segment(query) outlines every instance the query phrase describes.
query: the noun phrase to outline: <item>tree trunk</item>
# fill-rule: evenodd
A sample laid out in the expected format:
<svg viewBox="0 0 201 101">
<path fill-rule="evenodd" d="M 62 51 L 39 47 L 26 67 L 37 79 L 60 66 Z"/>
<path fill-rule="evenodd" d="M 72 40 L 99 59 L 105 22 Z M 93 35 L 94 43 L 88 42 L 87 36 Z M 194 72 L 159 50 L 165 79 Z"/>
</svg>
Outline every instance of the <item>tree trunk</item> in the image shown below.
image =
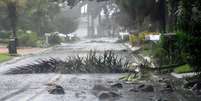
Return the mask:
<svg viewBox="0 0 201 101">
<path fill-rule="evenodd" d="M 159 15 L 160 29 L 163 34 L 164 33 L 166 32 L 166 0 L 159 0 Z"/>
<path fill-rule="evenodd" d="M 8 16 L 10 20 L 10 24 L 12 31 L 12 37 L 9 42 L 9 48 L 8 46 L 9 50 L 9 53 L 12 54 L 17 54 L 17 36 L 16 32 L 17 20 L 18 19 L 17 16 L 17 6 L 16 2 L 12 1 L 8 2 L 7 1 L 8 15 Z"/>
</svg>

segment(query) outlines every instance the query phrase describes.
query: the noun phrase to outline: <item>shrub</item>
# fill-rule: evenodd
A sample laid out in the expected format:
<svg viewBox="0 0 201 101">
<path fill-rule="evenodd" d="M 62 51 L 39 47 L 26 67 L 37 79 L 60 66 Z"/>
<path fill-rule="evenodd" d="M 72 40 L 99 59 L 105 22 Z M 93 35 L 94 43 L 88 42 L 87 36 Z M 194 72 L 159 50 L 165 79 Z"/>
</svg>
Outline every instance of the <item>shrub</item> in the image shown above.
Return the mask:
<svg viewBox="0 0 201 101">
<path fill-rule="evenodd" d="M 177 54 L 180 55 L 180 56 L 182 60 L 183 61 L 187 63 L 188 59 L 187 61 L 188 54 L 185 50 L 186 46 L 185 45 L 189 44 L 187 43 L 188 37 L 184 32 L 176 32 L 176 44 L 177 50 L 181 53 Z"/>
<path fill-rule="evenodd" d="M 185 65 L 180 66 L 176 68 L 175 68 L 174 72 L 179 73 L 188 73 L 193 71 L 194 70 L 190 67 L 191 66 L 187 64 Z"/>
<path fill-rule="evenodd" d="M 8 32 L 0 31 L 0 43 L 5 43 L 6 45 L 9 41 L 10 33 Z"/>
<path fill-rule="evenodd" d="M 144 44 L 145 42 L 145 36 L 147 35 L 154 34 L 152 35 L 157 35 L 160 33 L 154 32 L 148 32 L 144 31 L 146 32 L 142 32 L 137 35 L 133 34 L 129 36 L 129 41 L 133 46 L 137 44 L 137 43 Z"/>
<path fill-rule="evenodd" d="M 160 67 L 163 65 L 167 65 L 168 63 L 167 54 L 168 54 L 166 50 L 160 47 L 155 48 L 157 49 L 152 50 L 153 57 L 156 63 L 154 64 L 156 64 Z"/>
<path fill-rule="evenodd" d="M 38 37 L 36 33 L 29 31 L 25 32 L 23 31 L 19 31 L 17 32 L 18 38 L 18 46 L 25 46 L 36 47 L 37 45 Z"/>
<path fill-rule="evenodd" d="M 129 41 L 131 44 L 133 46 L 137 44 L 138 38 L 136 35 L 130 35 L 129 37 Z"/>
<path fill-rule="evenodd" d="M 49 44 L 52 45 L 56 45 L 61 43 L 62 39 L 56 34 L 51 34 L 48 39 Z"/>
<path fill-rule="evenodd" d="M 10 33 L 6 32 L 2 32 L 1 30 L 0 35 L 0 39 L 9 39 L 10 35 Z"/>
<path fill-rule="evenodd" d="M 183 59 L 187 57 L 187 54 L 181 50 L 183 50 L 182 44 L 184 44 L 183 42 L 179 41 L 179 38 L 183 36 L 177 35 L 171 36 L 167 36 L 161 35 L 160 41 L 154 45 L 154 46 L 152 50 L 153 56 L 156 61 L 155 62 L 161 66 L 165 65 L 180 64 L 185 64 L 187 60 Z"/>
<path fill-rule="evenodd" d="M 37 42 L 37 47 L 46 47 L 46 42 L 44 38 L 39 38 Z"/>
</svg>

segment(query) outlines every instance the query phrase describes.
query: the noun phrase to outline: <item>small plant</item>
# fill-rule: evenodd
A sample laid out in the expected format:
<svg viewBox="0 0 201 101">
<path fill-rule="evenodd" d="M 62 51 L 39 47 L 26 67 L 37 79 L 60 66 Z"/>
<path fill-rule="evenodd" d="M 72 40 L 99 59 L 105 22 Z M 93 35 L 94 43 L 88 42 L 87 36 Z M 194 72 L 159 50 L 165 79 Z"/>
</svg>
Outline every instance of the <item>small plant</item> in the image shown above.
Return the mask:
<svg viewBox="0 0 201 101">
<path fill-rule="evenodd" d="M 68 57 L 65 61 L 57 59 L 51 58 L 47 60 L 39 60 L 37 64 L 32 64 L 25 66 L 18 67 L 10 70 L 5 74 L 20 74 L 39 73 L 61 73 L 65 74 L 78 73 L 121 73 L 125 71 L 128 67 L 129 62 L 126 60 L 122 58 L 120 58 L 112 51 L 105 51 L 104 54 L 100 55 L 97 55 L 96 51 L 90 51 L 88 55 L 86 57 L 82 57 L 78 56 Z"/>
</svg>

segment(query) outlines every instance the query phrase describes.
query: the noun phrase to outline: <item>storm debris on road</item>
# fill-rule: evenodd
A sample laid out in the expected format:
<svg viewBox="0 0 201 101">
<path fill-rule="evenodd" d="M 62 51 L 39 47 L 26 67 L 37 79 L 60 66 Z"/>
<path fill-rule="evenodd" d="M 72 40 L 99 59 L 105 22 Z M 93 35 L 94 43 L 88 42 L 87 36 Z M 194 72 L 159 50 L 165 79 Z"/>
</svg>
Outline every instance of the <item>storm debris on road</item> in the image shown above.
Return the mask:
<svg viewBox="0 0 201 101">
<path fill-rule="evenodd" d="M 55 84 L 48 84 L 47 90 L 49 93 L 50 94 L 65 94 L 64 88 L 62 86 Z"/>
<path fill-rule="evenodd" d="M 70 57 L 69 57 L 65 60 L 66 61 L 53 58 L 48 59 L 44 60 L 38 60 L 38 63 L 34 64 L 26 65 L 27 66 L 22 66 L 15 68 L 9 70 L 6 74 L 25 74 L 44 73 L 60 73 L 64 74 L 79 73 L 120 73 L 124 72 L 124 69 L 128 68 L 128 64 L 129 64 L 128 60 L 119 57 L 112 51 L 106 51 L 101 55 L 97 55 L 96 51 L 90 51 L 88 55 L 85 57 L 78 56 Z"/>
</svg>

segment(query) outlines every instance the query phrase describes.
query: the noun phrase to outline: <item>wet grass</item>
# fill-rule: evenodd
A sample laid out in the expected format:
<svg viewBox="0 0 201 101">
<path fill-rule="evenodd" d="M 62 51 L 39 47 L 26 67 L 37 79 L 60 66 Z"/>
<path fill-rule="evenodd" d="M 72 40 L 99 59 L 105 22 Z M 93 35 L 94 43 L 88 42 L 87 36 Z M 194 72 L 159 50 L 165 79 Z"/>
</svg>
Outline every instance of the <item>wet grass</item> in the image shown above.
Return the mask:
<svg viewBox="0 0 201 101">
<path fill-rule="evenodd" d="M 179 66 L 176 68 L 175 68 L 174 72 L 179 73 L 179 74 L 182 73 L 188 73 L 193 71 L 193 70 L 188 64 L 184 64 L 186 65 Z"/>
<path fill-rule="evenodd" d="M 60 73 L 64 74 L 79 73 L 119 73 L 126 72 L 128 67 L 129 61 L 128 61 L 125 59 L 121 58 L 112 51 L 106 51 L 102 54 L 101 55 L 97 55 L 96 51 L 90 51 L 88 55 L 85 57 L 75 56 L 66 58 L 66 60 L 61 60 L 53 58 L 51 58 L 47 60 L 38 60 L 36 64 L 32 64 L 15 68 L 9 70 L 6 74 L 23 74 L 42 73 Z"/>
<path fill-rule="evenodd" d="M 11 59 L 11 56 L 9 54 L 5 53 L 0 53 L 0 63 Z"/>
</svg>

